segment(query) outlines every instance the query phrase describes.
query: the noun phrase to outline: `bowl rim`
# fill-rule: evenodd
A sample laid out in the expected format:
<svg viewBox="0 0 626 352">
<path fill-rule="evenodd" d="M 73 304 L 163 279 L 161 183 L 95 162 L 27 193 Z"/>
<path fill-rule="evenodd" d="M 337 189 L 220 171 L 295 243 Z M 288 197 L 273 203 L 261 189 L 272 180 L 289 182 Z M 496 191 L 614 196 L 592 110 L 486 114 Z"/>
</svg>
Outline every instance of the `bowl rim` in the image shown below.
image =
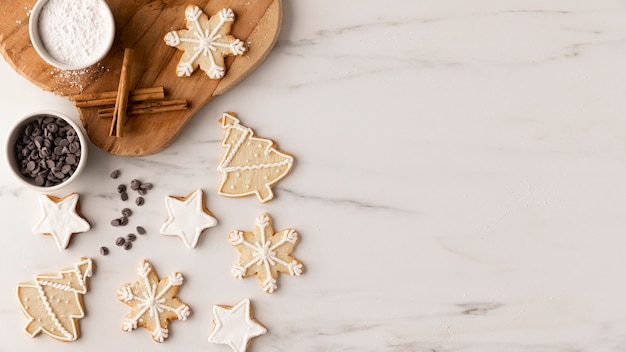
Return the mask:
<svg viewBox="0 0 626 352">
<path fill-rule="evenodd" d="M 16 120 L 12 127 L 10 128 L 5 147 L 5 159 L 11 172 L 20 182 L 33 190 L 44 193 L 59 190 L 67 186 L 78 177 L 86 166 L 88 151 L 88 145 L 85 134 L 80 126 L 65 114 L 51 110 L 40 110 L 26 115 Z M 16 164 L 16 156 L 14 150 L 18 132 L 32 119 L 41 115 L 50 115 L 62 119 L 74 128 L 79 139 L 79 143 L 81 148 L 81 154 L 79 162 L 74 173 L 65 181 L 56 185 L 48 187 L 42 186 L 38 186 L 30 182 L 21 175 Z"/>
<path fill-rule="evenodd" d="M 105 6 L 107 15 L 111 28 L 111 32 L 110 37 L 107 42 L 106 49 L 100 54 L 96 56 L 91 60 L 83 64 L 78 65 L 74 65 L 62 62 L 54 58 L 47 50 L 44 45 L 39 32 L 39 16 L 42 9 L 49 0 L 37 0 L 30 13 L 29 18 L 29 35 L 31 43 L 37 53 L 44 61 L 53 66 L 63 70 L 77 70 L 89 67 L 99 62 L 105 57 L 106 57 L 112 48 L 116 33 L 114 16 L 106 1 L 100 0 Z"/>
</svg>

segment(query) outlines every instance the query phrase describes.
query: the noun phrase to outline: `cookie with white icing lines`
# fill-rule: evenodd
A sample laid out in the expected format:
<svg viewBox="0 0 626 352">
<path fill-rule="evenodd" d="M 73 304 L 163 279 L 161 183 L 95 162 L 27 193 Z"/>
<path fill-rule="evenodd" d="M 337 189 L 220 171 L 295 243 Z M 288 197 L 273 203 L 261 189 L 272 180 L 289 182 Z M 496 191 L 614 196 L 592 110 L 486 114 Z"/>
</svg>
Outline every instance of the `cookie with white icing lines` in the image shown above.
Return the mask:
<svg viewBox="0 0 626 352">
<path fill-rule="evenodd" d="M 255 228 L 250 232 L 234 231 L 229 234 L 229 241 L 240 253 L 239 261 L 233 267 L 231 271 L 235 278 L 241 279 L 251 276 L 257 275 L 263 290 L 267 293 L 273 293 L 278 287 L 277 280 L 280 272 L 295 276 L 303 275 L 304 267 L 300 261 L 290 256 L 298 240 L 298 233 L 293 229 L 289 228 L 276 233 L 272 226 L 272 219 L 266 212 L 257 217 Z"/>
<path fill-rule="evenodd" d="M 249 346 L 252 339 L 267 333 L 267 329 L 253 317 L 251 303 L 249 299 L 245 299 L 233 306 L 217 305 L 213 306 L 214 320 L 213 319 L 214 327 L 208 339 L 211 343 L 228 345 L 234 352 L 245 352 Z"/>
<path fill-rule="evenodd" d="M 190 249 L 195 248 L 201 234 L 207 229 L 217 225 L 217 220 L 207 208 L 205 204 L 203 191 L 198 189 L 185 197 L 169 196 L 164 197 L 168 216 L 160 231 L 161 235 L 176 236 L 181 238 L 186 246 Z"/>
<path fill-rule="evenodd" d="M 210 79 L 221 79 L 226 73 L 224 58 L 228 56 L 235 56 L 242 55 L 246 50 L 245 43 L 229 34 L 232 26 L 235 21 L 235 15 L 232 9 L 228 8 L 223 9 L 209 19 L 207 15 L 196 5 L 190 5 L 185 9 L 186 30 L 172 31 L 166 34 L 164 38 L 165 43 L 184 52 L 177 66 L 176 72 L 179 77 L 190 76 L 198 67 L 206 73 Z"/>
<path fill-rule="evenodd" d="M 40 233 L 52 236 L 59 250 L 63 250 L 67 248 L 73 235 L 85 232 L 91 229 L 91 225 L 89 223 L 80 212 L 80 208 L 79 195 L 76 193 L 72 193 L 62 198 L 44 194 L 40 195 L 39 200 L 42 215 L 40 219 L 35 225 L 33 229 L 33 233 Z"/>
<path fill-rule="evenodd" d="M 57 340 L 66 342 L 75 341 L 80 335 L 78 320 L 84 317 L 85 313 L 82 299 L 82 295 L 86 294 L 88 289 L 87 278 L 92 276 L 94 265 L 90 258 L 82 258 L 72 268 L 62 269 L 58 274 L 38 274 L 33 281 L 18 283 L 17 292 L 20 308 L 29 321 L 25 327 L 25 332 L 33 338 L 42 332 Z"/>
<path fill-rule="evenodd" d="M 229 197 L 242 197 L 256 195 L 262 204 L 273 199 L 274 195 L 271 187 L 290 173 L 294 162 L 293 156 L 276 149 L 274 142 L 271 140 L 254 136 L 254 130 L 241 124 L 234 113 L 224 113 L 220 120 L 221 126 L 226 131 L 221 145 L 225 150 L 217 170 L 223 174 L 218 190 L 218 194 Z"/>
<path fill-rule="evenodd" d="M 124 319 L 122 325 L 122 331 L 129 332 L 139 327 L 143 327 L 149 330 L 154 341 L 161 343 L 169 336 L 169 321 L 174 320 L 186 320 L 191 314 L 191 308 L 175 296 L 183 283 L 183 277 L 181 273 L 175 272 L 160 280 L 152 265 L 147 260 L 143 260 L 137 268 L 139 278 L 136 282 L 123 285 L 117 292 L 118 299 L 130 307 L 130 311 Z"/>
</svg>

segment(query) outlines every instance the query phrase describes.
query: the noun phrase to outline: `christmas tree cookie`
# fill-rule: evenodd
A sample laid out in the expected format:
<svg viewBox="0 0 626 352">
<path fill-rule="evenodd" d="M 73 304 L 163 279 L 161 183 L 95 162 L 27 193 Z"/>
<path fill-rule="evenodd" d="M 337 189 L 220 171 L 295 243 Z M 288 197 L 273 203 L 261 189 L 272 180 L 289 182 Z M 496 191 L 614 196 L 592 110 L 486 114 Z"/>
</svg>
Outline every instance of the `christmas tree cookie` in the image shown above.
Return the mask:
<svg viewBox="0 0 626 352">
<path fill-rule="evenodd" d="M 37 275 L 34 281 L 19 283 L 17 289 L 17 294 L 22 312 L 30 320 L 24 329 L 31 337 L 35 337 L 42 332 L 60 341 L 75 341 L 79 336 L 79 330 L 78 319 L 84 318 L 84 311 L 82 297 L 87 291 L 87 278 L 91 277 L 94 266 L 92 260 L 87 258 L 82 259 L 71 268 L 62 270 L 57 274 L 45 274 Z"/>
<path fill-rule="evenodd" d="M 253 130 L 241 124 L 234 113 L 224 113 L 220 121 L 222 128 L 226 131 L 222 143 L 224 153 L 217 170 L 223 174 L 218 190 L 218 194 L 230 197 L 240 197 L 256 195 L 261 203 L 269 202 L 274 196 L 271 187 L 290 173 L 294 160 L 292 156 L 276 149 L 272 140 L 256 137 Z"/>
<path fill-rule="evenodd" d="M 291 256 L 293 250 L 298 240 L 298 233 L 293 229 L 286 229 L 276 233 L 272 226 L 272 220 L 268 213 L 264 213 L 257 217 L 255 229 L 250 232 L 234 231 L 229 234 L 229 241 L 240 253 L 239 261 L 233 267 L 231 271 L 235 278 L 242 279 L 250 276 L 257 275 L 264 291 L 271 294 L 278 288 L 277 279 L 280 272 L 295 276 L 301 276 L 304 269 L 302 263 Z"/>
<path fill-rule="evenodd" d="M 139 278 L 135 283 L 123 285 L 117 292 L 118 299 L 129 306 L 131 310 L 124 319 L 122 326 L 123 331 L 129 332 L 139 327 L 143 327 L 151 331 L 152 337 L 156 342 L 164 342 L 169 334 L 168 326 L 170 320 L 186 320 L 191 314 L 190 308 L 176 297 L 176 293 L 183 283 L 183 277 L 181 273 L 175 272 L 160 280 L 152 265 L 145 259 L 137 268 Z"/>
</svg>

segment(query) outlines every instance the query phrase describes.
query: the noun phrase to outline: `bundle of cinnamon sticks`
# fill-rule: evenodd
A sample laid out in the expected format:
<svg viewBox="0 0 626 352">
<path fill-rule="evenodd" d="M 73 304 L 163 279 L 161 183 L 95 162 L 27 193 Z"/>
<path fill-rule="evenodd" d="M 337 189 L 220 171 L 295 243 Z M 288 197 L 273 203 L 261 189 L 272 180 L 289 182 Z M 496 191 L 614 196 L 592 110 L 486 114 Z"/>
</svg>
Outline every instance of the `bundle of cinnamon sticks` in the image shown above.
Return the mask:
<svg viewBox="0 0 626 352">
<path fill-rule="evenodd" d="M 109 135 L 117 137 L 123 137 L 123 131 L 128 115 L 135 115 L 166 112 L 187 109 L 188 105 L 187 101 L 183 99 L 177 99 L 169 100 L 165 99 L 165 92 L 163 87 L 154 87 L 135 89 L 130 90 L 130 78 L 133 49 L 126 49 L 124 53 L 124 57 L 117 91 L 91 93 L 76 95 L 71 97 L 76 107 L 83 108 L 98 108 L 98 116 L 102 118 L 112 118 Z"/>
</svg>

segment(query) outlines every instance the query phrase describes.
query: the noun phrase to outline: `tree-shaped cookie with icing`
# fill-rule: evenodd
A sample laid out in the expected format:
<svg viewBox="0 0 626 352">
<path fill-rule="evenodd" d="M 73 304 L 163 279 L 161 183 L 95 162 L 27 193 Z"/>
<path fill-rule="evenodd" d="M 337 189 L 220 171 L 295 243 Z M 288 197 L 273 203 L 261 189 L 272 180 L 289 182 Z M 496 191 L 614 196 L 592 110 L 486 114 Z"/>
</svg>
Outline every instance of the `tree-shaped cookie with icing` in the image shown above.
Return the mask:
<svg viewBox="0 0 626 352">
<path fill-rule="evenodd" d="M 276 149 L 273 141 L 268 139 L 256 137 L 253 130 L 241 124 L 234 113 L 224 113 L 220 121 L 221 125 L 225 132 L 222 144 L 224 151 L 223 157 L 217 169 L 223 174 L 218 190 L 218 194 L 230 197 L 242 197 L 252 195 L 256 195 L 261 203 L 269 202 L 274 196 L 271 187 L 290 173 L 295 159 L 290 155 Z"/>
<path fill-rule="evenodd" d="M 76 340 L 80 334 L 78 319 L 84 318 L 84 311 L 82 297 L 87 291 L 87 278 L 91 277 L 94 265 L 90 258 L 82 258 L 72 268 L 64 269 L 56 274 L 45 274 L 37 275 L 34 281 L 19 283 L 17 289 L 17 294 L 22 312 L 30 319 L 24 330 L 33 338 L 42 332 L 57 340 L 67 342 Z"/>
<path fill-rule="evenodd" d="M 183 278 L 182 274 L 175 272 L 160 280 L 152 265 L 145 259 L 137 268 L 139 278 L 135 283 L 123 285 L 117 292 L 118 299 L 129 306 L 131 310 L 125 318 L 122 324 L 122 331 L 130 332 L 138 327 L 143 327 L 151 331 L 152 337 L 156 342 L 164 342 L 169 335 L 168 325 L 170 320 L 186 320 L 191 314 L 190 308 L 176 297 L 177 291 L 183 283 Z"/>
<path fill-rule="evenodd" d="M 231 28 L 235 20 L 235 15 L 232 9 L 223 9 L 217 14 L 209 18 L 198 6 L 190 5 L 185 9 L 186 30 L 172 31 L 167 33 L 164 38 L 165 43 L 184 52 L 177 66 L 177 73 L 178 77 L 190 76 L 198 66 L 212 79 L 221 79 L 225 74 L 226 70 L 224 60 L 224 56 L 231 56 L 242 55 L 246 50 L 244 43 L 230 34 Z"/>
<path fill-rule="evenodd" d="M 293 229 L 286 229 L 276 233 L 272 226 L 272 219 L 266 212 L 257 217 L 255 229 L 250 232 L 234 231 L 229 234 L 229 241 L 240 253 L 239 261 L 233 267 L 231 271 L 235 278 L 242 279 L 250 276 L 257 275 L 264 291 L 271 294 L 278 288 L 277 283 L 278 274 L 282 272 L 294 276 L 301 276 L 304 269 L 302 263 L 291 256 L 293 250 L 298 240 L 298 233 Z"/>
</svg>

